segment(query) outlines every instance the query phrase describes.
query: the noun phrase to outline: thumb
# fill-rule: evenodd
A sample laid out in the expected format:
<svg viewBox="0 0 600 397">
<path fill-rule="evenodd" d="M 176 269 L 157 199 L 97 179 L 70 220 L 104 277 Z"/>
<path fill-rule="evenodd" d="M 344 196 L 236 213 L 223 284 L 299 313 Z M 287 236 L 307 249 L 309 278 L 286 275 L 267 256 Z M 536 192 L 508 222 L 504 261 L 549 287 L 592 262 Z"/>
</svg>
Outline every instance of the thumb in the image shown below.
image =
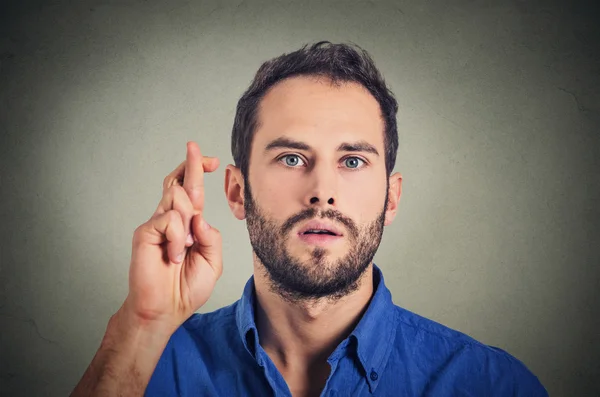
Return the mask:
<svg viewBox="0 0 600 397">
<path fill-rule="evenodd" d="M 193 233 L 196 243 L 192 248 L 196 252 L 203 256 L 210 265 L 220 272 L 220 268 L 222 265 L 222 243 L 221 234 L 217 229 L 212 227 L 203 219 L 201 214 L 193 216 L 191 223 Z"/>
</svg>

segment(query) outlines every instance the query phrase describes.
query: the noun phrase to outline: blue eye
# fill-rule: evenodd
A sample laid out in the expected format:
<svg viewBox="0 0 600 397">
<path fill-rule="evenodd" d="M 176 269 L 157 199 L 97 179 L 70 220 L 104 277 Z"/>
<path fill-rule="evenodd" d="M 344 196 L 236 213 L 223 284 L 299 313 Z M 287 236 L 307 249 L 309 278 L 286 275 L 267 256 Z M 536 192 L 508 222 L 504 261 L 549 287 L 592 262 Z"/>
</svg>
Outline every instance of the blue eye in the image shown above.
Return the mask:
<svg viewBox="0 0 600 397">
<path fill-rule="evenodd" d="M 353 169 L 359 168 L 360 164 L 360 162 L 364 163 L 365 162 L 361 159 L 356 157 L 349 157 L 344 160 L 345 162 L 345 164 L 348 168 Z"/>
<path fill-rule="evenodd" d="M 299 163 L 300 164 L 303 165 L 304 163 L 302 159 L 297 155 L 285 155 L 280 158 L 280 162 L 282 159 L 286 165 L 290 167 L 297 167 Z"/>
</svg>

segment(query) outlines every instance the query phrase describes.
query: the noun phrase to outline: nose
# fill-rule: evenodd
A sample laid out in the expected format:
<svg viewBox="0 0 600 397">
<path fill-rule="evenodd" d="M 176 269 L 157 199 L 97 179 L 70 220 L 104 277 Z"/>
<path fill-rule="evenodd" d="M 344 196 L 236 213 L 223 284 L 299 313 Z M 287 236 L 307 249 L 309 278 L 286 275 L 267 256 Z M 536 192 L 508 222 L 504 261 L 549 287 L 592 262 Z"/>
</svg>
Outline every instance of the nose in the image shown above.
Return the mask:
<svg viewBox="0 0 600 397">
<path fill-rule="evenodd" d="M 314 196 L 310 198 L 310 204 L 313 205 L 320 202 L 319 198 L 316 196 Z M 334 198 L 330 197 L 327 201 L 328 204 L 333 205 L 334 203 Z"/>
<path fill-rule="evenodd" d="M 335 170 L 331 170 L 327 165 L 323 164 L 320 165 L 316 164 L 311 171 L 308 184 L 308 188 L 305 201 L 305 205 L 314 207 L 315 206 L 325 208 L 333 206 L 335 208 L 337 199 L 337 180 Z"/>
</svg>

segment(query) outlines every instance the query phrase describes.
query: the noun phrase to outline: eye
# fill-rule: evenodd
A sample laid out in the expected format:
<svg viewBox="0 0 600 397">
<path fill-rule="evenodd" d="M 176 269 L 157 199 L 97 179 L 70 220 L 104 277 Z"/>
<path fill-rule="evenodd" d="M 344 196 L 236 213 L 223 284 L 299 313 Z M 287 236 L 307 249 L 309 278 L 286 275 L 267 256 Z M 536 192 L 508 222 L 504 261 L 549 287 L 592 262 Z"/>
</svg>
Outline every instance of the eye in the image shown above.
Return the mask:
<svg viewBox="0 0 600 397">
<path fill-rule="evenodd" d="M 297 167 L 299 163 L 300 165 L 304 165 L 304 161 L 302 160 L 300 156 L 291 154 L 290 155 L 286 155 L 281 157 L 278 161 L 283 161 L 286 166 L 293 167 Z"/>
<path fill-rule="evenodd" d="M 364 165 L 365 161 L 357 157 L 346 157 L 348 158 L 344 159 L 344 162 L 347 168 L 353 169 L 357 169 L 361 167 L 360 166 L 361 161 Z"/>
</svg>

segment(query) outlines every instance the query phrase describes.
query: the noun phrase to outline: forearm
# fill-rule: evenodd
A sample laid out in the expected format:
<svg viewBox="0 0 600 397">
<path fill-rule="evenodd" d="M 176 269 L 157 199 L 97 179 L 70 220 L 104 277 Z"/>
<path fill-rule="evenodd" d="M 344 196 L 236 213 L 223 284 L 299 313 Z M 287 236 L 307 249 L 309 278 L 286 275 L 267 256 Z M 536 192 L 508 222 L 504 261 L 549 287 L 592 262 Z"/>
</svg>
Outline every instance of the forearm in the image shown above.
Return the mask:
<svg viewBox="0 0 600 397">
<path fill-rule="evenodd" d="M 158 328 L 134 322 L 120 310 L 110 319 L 101 345 L 87 370 L 71 395 L 72 397 L 89 396 L 142 396 L 153 373 L 157 363 L 170 337 L 170 333 Z"/>
</svg>

